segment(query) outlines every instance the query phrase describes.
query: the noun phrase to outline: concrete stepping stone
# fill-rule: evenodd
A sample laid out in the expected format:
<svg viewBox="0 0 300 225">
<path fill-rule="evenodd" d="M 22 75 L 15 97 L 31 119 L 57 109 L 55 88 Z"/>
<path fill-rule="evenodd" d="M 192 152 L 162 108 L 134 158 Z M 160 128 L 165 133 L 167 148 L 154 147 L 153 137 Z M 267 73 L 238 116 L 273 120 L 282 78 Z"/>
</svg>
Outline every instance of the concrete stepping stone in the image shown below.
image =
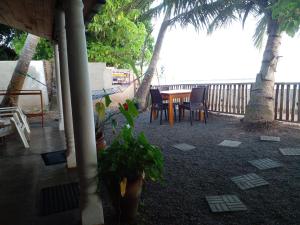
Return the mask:
<svg viewBox="0 0 300 225">
<path fill-rule="evenodd" d="M 235 148 L 240 147 L 238 146 L 242 143 L 238 141 L 226 140 L 225 140 L 218 144 L 219 146 L 228 147 Z"/>
<path fill-rule="evenodd" d="M 268 158 L 264 158 L 266 159 L 262 159 L 247 161 L 251 164 L 261 170 L 270 169 L 275 168 L 282 167 L 282 164 L 276 161 L 274 161 Z"/>
<path fill-rule="evenodd" d="M 235 195 L 218 195 L 214 196 L 206 196 L 206 199 L 212 212 L 216 213 L 219 212 L 226 212 L 243 211 L 247 210 L 247 208 L 241 200 Z"/>
<path fill-rule="evenodd" d="M 268 185 L 269 183 L 265 180 L 256 174 L 254 173 L 250 173 L 244 175 L 233 177 L 231 179 L 240 189 L 245 190 L 261 186 Z"/>
<path fill-rule="evenodd" d="M 280 137 L 270 136 L 260 136 L 260 140 L 262 141 L 273 142 L 280 142 Z"/>
<path fill-rule="evenodd" d="M 197 148 L 195 146 L 184 143 L 179 143 L 181 144 L 177 144 L 173 145 L 173 147 L 182 151 L 189 151 Z"/>
<path fill-rule="evenodd" d="M 288 156 L 299 156 L 300 154 L 300 148 L 279 148 L 279 150 L 283 155 Z"/>
</svg>

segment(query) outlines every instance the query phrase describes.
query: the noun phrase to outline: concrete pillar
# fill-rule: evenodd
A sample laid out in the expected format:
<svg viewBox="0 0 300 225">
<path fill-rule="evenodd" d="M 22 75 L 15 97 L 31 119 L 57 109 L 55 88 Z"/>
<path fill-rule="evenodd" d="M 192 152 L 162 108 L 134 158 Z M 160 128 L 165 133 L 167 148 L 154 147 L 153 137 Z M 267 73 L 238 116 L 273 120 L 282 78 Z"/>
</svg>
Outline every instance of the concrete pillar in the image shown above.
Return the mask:
<svg viewBox="0 0 300 225">
<path fill-rule="evenodd" d="M 67 44 L 66 38 L 65 21 L 65 12 L 61 9 L 56 9 L 56 30 L 58 42 L 59 50 L 60 73 L 62 90 L 63 107 L 64 119 L 65 133 L 67 149 L 67 167 L 72 168 L 76 167 L 75 144 L 74 138 L 73 121 L 72 113 L 71 96 L 70 92 L 69 73 L 68 67 Z"/>
<path fill-rule="evenodd" d="M 82 0 L 66 0 L 65 3 L 67 43 L 68 49 L 68 57 L 69 73 L 73 118 L 76 152 L 77 165 L 80 181 L 80 203 L 82 222 L 83 225 L 89 225 L 104 224 L 102 203 L 97 193 L 97 161 L 95 135 L 95 128 L 93 114 L 92 95 L 90 85 L 88 67 L 88 63 L 85 32 L 83 13 L 83 5 Z"/>
<path fill-rule="evenodd" d="M 59 110 L 59 130 L 62 131 L 64 130 L 64 121 L 63 114 L 62 103 L 61 86 L 61 80 L 59 66 L 59 61 L 58 46 L 56 43 L 54 46 L 54 50 L 55 66 L 56 84 L 56 90 L 57 102 Z"/>
</svg>

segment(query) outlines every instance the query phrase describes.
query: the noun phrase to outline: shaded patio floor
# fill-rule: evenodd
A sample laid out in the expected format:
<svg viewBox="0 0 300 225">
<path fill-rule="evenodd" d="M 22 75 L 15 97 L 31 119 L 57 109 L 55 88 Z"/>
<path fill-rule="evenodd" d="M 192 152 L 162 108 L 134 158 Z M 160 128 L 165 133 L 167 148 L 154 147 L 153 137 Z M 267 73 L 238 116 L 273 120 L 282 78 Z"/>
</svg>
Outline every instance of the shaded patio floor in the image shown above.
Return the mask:
<svg viewBox="0 0 300 225">
<path fill-rule="evenodd" d="M 196 121 L 192 127 L 187 119 L 180 123 L 176 122 L 172 129 L 166 121 L 160 126 L 158 119 L 149 125 L 149 111 L 140 115 L 136 123 L 137 130 L 145 133 L 152 143 L 161 146 L 165 161 L 164 184 L 146 183 L 143 190 L 138 219 L 138 225 L 197 225 L 222 224 L 226 225 L 235 224 L 264 224 L 295 225 L 300 223 L 300 213 L 299 209 L 300 201 L 300 156 L 282 156 L 278 149 L 280 147 L 300 147 L 300 127 L 280 124 L 275 130 L 250 132 L 243 129 L 238 118 L 223 116 L 210 115 L 207 125 Z M 57 123 L 51 120 L 43 130 L 38 124 L 32 124 L 31 149 L 25 150 L 16 135 L 8 138 L 6 146 L 0 146 L 0 225 L 54 225 L 68 225 L 79 224 L 79 210 L 77 209 L 55 214 L 48 216 L 39 216 L 38 205 L 39 193 L 41 189 L 45 187 L 77 181 L 76 171 L 67 171 L 64 164 L 45 166 L 41 158 L 40 153 L 55 151 L 64 149 L 64 133 L 58 132 Z M 205 195 L 221 195 L 224 194 L 236 194 L 247 207 L 247 211 L 239 212 L 215 213 L 211 212 L 205 199 Z M 269 182 L 269 185 L 241 191 L 229 178 L 241 175 L 254 172 Z M 281 168 L 265 170 L 260 170 L 252 166 L 248 161 L 261 158 L 269 158 L 284 164 Z M 110 206 L 107 196 L 103 196 L 106 225 L 113 224 L 113 210 Z M 233 149 L 221 147 L 217 145 L 225 139 L 243 142 L 239 147 Z M 269 135 L 281 137 L 281 142 L 277 143 L 263 142 L 259 141 L 259 135 Z M 171 146 L 179 143 L 185 143 L 195 146 L 196 149 L 184 152 Z M 109 144 L 112 137 L 107 130 L 106 138 Z"/>
<path fill-rule="evenodd" d="M 76 171 L 67 171 L 65 164 L 61 164 L 50 166 L 45 166 L 40 154 L 65 149 L 64 142 L 64 134 L 58 131 L 58 127 L 57 122 L 52 121 L 48 121 L 45 128 L 41 128 L 39 123 L 30 124 L 31 128 L 31 134 L 30 149 L 26 150 L 23 146 L 18 135 L 15 134 L 7 138 L 6 145 L 0 147 L 0 225 L 49 225 L 58 224 L 65 225 L 78 224 L 79 220 L 79 209 L 46 216 L 40 216 L 39 205 L 39 196 L 41 188 L 72 182 L 77 180 Z"/>
</svg>

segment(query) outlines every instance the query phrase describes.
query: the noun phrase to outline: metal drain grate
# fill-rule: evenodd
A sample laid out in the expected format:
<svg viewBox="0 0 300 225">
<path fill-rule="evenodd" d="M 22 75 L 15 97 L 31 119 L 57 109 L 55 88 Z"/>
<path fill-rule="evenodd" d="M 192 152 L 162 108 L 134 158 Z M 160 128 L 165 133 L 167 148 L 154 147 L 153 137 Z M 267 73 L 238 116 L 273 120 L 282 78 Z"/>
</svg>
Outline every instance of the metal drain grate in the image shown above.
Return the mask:
<svg viewBox="0 0 300 225">
<path fill-rule="evenodd" d="M 66 184 L 44 188 L 43 188 L 40 193 L 40 214 L 43 216 L 65 211 L 77 208 L 79 207 L 79 187 L 78 183 L 68 183 L 70 184 Z"/>
</svg>

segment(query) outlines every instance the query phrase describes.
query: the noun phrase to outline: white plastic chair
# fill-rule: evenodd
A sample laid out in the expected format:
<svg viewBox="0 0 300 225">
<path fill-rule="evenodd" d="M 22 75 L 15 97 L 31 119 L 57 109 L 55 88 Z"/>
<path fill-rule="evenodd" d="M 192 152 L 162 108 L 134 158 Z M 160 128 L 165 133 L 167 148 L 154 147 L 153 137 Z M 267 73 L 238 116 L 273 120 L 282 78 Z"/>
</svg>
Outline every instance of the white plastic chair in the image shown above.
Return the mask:
<svg viewBox="0 0 300 225">
<path fill-rule="evenodd" d="M 12 123 L 16 129 L 18 131 L 19 135 L 20 136 L 25 148 L 29 148 L 30 147 L 26 136 L 24 130 L 26 129 L 24 125 L 19 119 L 16 112 L 15 114 L 14 112 L 13 117 L 10 118 L 10 119 Z"/>
<path fill-rule="evenodd" d="M 13 131 L 10 120 L 8 119 L 2 120 L 4 119 L 0 119 L 0 139 L 3 144 L 5 140 L 5 137 L 12 133 Z"/>
<path fill-rule="evenodd" d="M 1 137 L 3 138 L 8 135 L 12 133 L 14 129 L 13 129 L 14 127 L 17 131 L 23 143 L 25 148 L 29 148 L 30 132 L 29 124 L 28 124 L 26 115 L 25 115 L 19 107 L 3 107 L 5 108 L 0 108 L 0 117 L 1 121 L 6 121 L 6 125 L 2 130 L 0 136 Z M 10 125 L 7 124 L 10 123 Z"/>
<path fill-rule="evenodd" d="M 14 113 L 17 113 L 18 116 L 20 121 L 22 122 L 25 127 L 27 134 L 27 136 L 26 134 L 28 141 L 30 138 L 30 128 L 27 119 L 26 115 L 23 112 L 20 107 L 16 106 L 17 107 L 4 107 L 0 108 L 0 117 L 9 117 L 13 116 Z"/>
</svg>

